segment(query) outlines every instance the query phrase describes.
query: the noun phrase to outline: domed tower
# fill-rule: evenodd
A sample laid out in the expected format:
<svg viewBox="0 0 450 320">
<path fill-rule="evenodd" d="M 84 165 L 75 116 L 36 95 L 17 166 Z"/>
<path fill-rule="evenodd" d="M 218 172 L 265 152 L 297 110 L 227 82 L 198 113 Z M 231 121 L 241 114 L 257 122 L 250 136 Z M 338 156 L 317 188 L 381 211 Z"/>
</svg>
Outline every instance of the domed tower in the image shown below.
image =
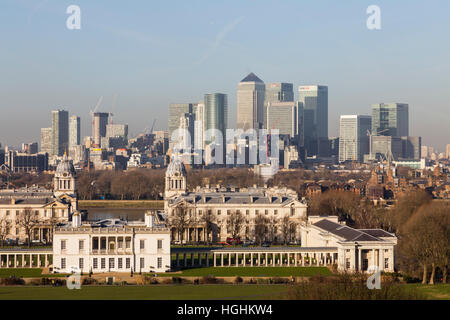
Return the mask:
<svg viewBox="0 0 450 320">
<path fill-rule="evenodd" d="M 169 165 L 166 171 L 165 178 L 165 193 L 164 195 L 165 199 L 184 194 L 187 192 L 187 175 L 185 167 L 183 163 L 179 160 L 175 158 Z"/>
<path fill-rule="evenodd" d="M 65 194 L 76 197 L 77 186 L 76 185 L 76 175 L 74 167 L 71 161 L 68 159 L 66 153 L 61 161 L 58 165 L 55 173 L 53 183 L 54 181 L 54 192 L 55 196 L 59 197 Z"/>
</svg>

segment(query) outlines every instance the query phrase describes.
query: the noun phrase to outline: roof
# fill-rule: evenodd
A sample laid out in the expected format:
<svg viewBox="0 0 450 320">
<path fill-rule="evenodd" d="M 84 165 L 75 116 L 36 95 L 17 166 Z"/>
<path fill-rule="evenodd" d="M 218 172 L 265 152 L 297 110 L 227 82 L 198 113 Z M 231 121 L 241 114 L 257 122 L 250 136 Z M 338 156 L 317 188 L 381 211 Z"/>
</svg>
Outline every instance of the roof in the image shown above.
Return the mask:
<svg viewBox="0 0 450 320">
<path fill-rule="evenodd" d="M 333 222 L 327 219 L 323 219 L 313 224 L 315 226 L 344 239 L 348 241 L 382 241 L 381 239 L 366 232 Z"/>
<path fill-rule="evenodd" d="M 256 82 L 265 83 L 253 73 L 249 73 L 251 74 L 248 74 L 245 78 L 240 81 L 242 82 Z"/>
<path fill-rule="evenodd" d="M 388 237 L 395 238 L 395 235 L 384 230 L 380 229 L 358 229 L 361 231 L 369 234 L 375 237 L 381 238 L 379 237 Z"/>
<path fill-rule="evenodd" d="M 296 199 L 292 197 L 284 196 L 266 196 L 263 194 L 256 194 L 248 193 L 232 192 L 198 193 L 193 192 L 187 195 L 176 198 L 173 202 L 174 203 L 184 200 L 188 202 L 193 203 L 195 198 L 195 203 L 200 204 L 217 204 L 221 203 L 234 204 L 286 204 Z"/>
</svg>

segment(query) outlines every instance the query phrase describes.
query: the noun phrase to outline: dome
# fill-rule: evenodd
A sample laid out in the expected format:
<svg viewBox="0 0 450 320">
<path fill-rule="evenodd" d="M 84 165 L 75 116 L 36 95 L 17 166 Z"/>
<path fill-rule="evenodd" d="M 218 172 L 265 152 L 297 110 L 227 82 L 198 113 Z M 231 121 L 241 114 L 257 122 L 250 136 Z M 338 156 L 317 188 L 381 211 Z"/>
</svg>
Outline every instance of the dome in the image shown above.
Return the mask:
<svg viewBox="0 0 450 320">
<path fill-rule="evenodd" d="M 177 173 L 181 175 L 186 175 L 186 170 L 184 165 L 180 160 L 176 159 L 177 160 L 173 160 L 168 166 L 166 171 L 166 175 L 176 175 Z"/>
<path fill-rule="evenodd" d="M 58 164 L 56 171 L 56 173 L 61 174 L 66 173 L 73 174 L 71 175 L 75 174 L 75 170 L 73 164 L 68 160 L 66 156 L 65 156 L 62 161 Z"/>
</svg>

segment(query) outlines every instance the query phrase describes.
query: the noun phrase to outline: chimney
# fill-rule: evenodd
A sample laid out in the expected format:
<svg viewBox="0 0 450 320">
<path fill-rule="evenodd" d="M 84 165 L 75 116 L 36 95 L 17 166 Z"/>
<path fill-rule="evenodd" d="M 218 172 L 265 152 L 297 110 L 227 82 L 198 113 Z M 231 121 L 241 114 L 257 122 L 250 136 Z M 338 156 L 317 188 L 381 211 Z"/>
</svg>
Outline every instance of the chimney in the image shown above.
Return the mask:
<svg viewBox="0 0 450 320">
<path fill-rule="evenodd" d="M 77 210 L 72 216 L 72 226 L 73 228 L 77 228 L 81 227 L 81 215 Z"/>
<path fill-rule="evenodd" d="M 146 227 L 151 228 L 153 228 L 153 221 L 154 217 L 152 213 L 149 211 L 145 213 L 145 223 Z"/>
</svg>

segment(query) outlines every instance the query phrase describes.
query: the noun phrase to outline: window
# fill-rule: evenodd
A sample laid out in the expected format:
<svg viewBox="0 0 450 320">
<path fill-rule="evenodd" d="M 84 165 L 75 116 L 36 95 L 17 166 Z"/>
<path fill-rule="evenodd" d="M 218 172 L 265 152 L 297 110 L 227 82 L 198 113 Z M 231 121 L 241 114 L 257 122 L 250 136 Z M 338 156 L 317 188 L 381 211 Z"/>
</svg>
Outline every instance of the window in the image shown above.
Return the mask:
<svg viewBox="0 0 450 320">
<path fill-rule="evenodd" d="M 230 215 L 231 213 L 231 211 L 229 210 L 227 210 L 227 215 Z"/>
<path fill-rule="evenodd" d="M 126 258 L 126 268 L 129 269 L 130 267 L 130 258 Z"/>
<path fill-rule="evenodd" d="M 93 261 L 93 268 L 96 269 L 98 268 L 98 258 L 94 258 Z"/>
<path fill-rule="evenodd" d="M 385 269 L 389 269 L 389 258 L 385 258 L 384 261 L 385 259 L 384 263 L 384 267 Z"/>
<path fill-rule="evenodd" d="M 122 258 L 118 258 L 118 269 L 122 269 L 123 267 L 122 262 Z"/>
<path fill-rule="evenodd" d="M 10 211 L 8 209 L 6 212 L 6 216 L 9 216 L 10 215 Z"/>
<path fill-rule="evenodd" d="M 130 249 L 131 247 L 131 239 L 127 238 L 126 241 L 126 249 Z"/>
<path fill-rule="evenodd" d="M 142 251 L 145 247 L 145 240 L 140 240 L 140 248 Z"/>
<path fill-rule="evenodd" d="M 278 214 L 278 210 L 276 208 L 274 211 L 274 215 L 277 215 Z"/>
<path fill-rule="evenodd" d="M 220 215 L 221 215 L 221 210 L 217 210 L 217 214 Z"/>
<path fill-rule="evenodd" d="M 240 210 L 239 209 L 236 211 L 238 215 L 239 213 L 240 215 Z"/>
<path fill-rule="evenodd" d="M 115 263 L 114 265 L 115 260 L 114 262 L 115 259 L 113 258 L 109 258 L 109 268 L 111 269 L 115 268 Z"/>
<path fill-rule="evenodd" d="M 246 215 L 249 215 L 250 212 L 248 211 L 250 210 L 246 210 Z"/>
<path fill-rule="evenodd" d="M 350 269 L 350 258 L 346 258 L 346 269 Z"/>
<path fill-rule="evenodd" d="M 162 249 L 162 239 L 158 239 L 157 244 L 157 249 Z"/>
<path fill-rule="evenodd" d="M 268 210 L 266 209 L 265 211 L 265 215 L 268 215 Z"/>
<path fill-rule="evenodd" d="M 160 269 L 162 268 L 162 257 L 158 257 L 157 260 L 157 268 Z"/>
<path fill-rule="evenodd" d="M 201 217 L 202 214 L 202 210 L 199 210 L 199 214 Z"/>
<path fill-rule="evenodd" d="M 118 247 L 119 249 L 123 249 L 123 240 L 124 239 L 120 238 L 118 240 Z"/>
<path fill-rule="evenodd" d="M 84 240 L 79 240 L 79 250 L 84 250 Z"/>
<path fill-rule="evenodd" d="M 255 214 L 258 215 L 259 214 L 259 210 L 255 210 Z"/>
<path fill-rule="evenodd" d="M 140 260 L 140 268 L 143 269 L 144 269 L 145 264 L 144 263 L 145 261 L 143 257 L 141 257 Z"/>
<path fill-rule="evenodd" d="M 61 269 L 65 269 L 66 267 L 66 258 L 61 258 Z"/>
<path fill-rule="evenodd" d="M 61 240 L 61 250 L 66 250 L 66 240 Z"/>
<path fill-rule="evenodd" d="M 105 269 L 106 267 L 106 259 L 105 258 L 101 258 L 101 269 Z"/>
<path fill-rule="evenodd" d="M 82 270 L 83 270 L 84 266 L 84 258 L 79 258 L 79 269 Z"/>
</svg>

